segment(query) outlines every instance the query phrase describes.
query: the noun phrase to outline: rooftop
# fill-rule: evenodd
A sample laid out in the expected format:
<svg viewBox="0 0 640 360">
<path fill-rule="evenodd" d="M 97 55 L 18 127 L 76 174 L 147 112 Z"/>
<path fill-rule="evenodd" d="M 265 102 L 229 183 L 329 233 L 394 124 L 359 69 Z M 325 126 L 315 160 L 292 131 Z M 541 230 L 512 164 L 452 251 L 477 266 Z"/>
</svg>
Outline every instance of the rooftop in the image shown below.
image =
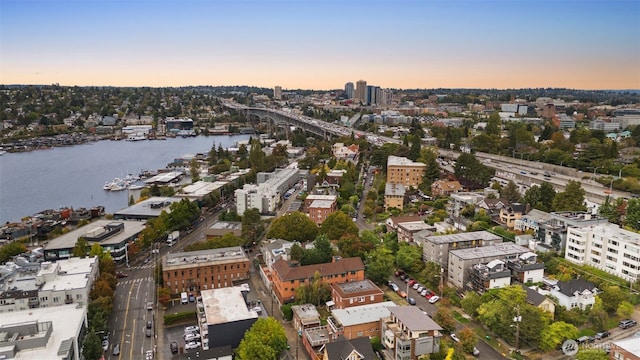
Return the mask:
<svg viewBox="0 0 640 360">
<path fill-rule="evenodd" d="M 221 221 L 217 221 L 208 228 L 216 230 L 241 230 L 242 228 L 242 222 L 236 221 L 238 222 Z"/>
<path fill-rule="evenodd" d="M 391 301 L 387 301 L 385 302 L 351 307 L 344 309 L 335 309 L 331 311 L 332 316 L 337 322 L 343 326 L 349 326 L 377 321 L 378 321 L 382 318 L 387 318 L 390 314 L 389 307 L 396 307 L 395 303 Z"/>
<path fill-rule="evenodd" d="M 437 235 L 424 238 L 425 242 L 430 242 L 436 244 L 441 244 L 459 242 L 463 242 L 477 240 L 501 240 L 501 237 L 493 234 L 486 231 L 476 231 L 474 232 L 460 233 L 445 235 Z"/>
<path fill-rule="evenodd" d="M 318 264 L 302 266 L 291 266 L 287 261 L 280 259 L 274 263 L 273 267 L 275 272 L 280 276 L 283 281 L 312 278 L 317 271 L 323 276 L 332 275 L 337 275 L 353 271 L 364 270 L 364 265 L 360 257 L 353 257 L 351 258 L 345 258 L 329 263 Z"/>
<path fill-rule="evenodd" d="M 301 305 L 295 305 L 291 306 L 293 313 L 304 323 L 310 321 L 319 321 L 320 315 L 315 306 L 311 304 L 305 304 Z"/>
<path fill-rule="evenodd" d="M 117 232 L 110 236 L 101 240 L 99 243 L 102 245 L 116 245 L 121 243 L 142 231 L 145 227 L 147 223 L 140 221 L 108 220 L 98 220 L 71 231 L 56 238 L 49 240 L 47 245 L 43 248 L 46 250 L 59 249 L 70 249 L 74 247 L 79 237 L 84 236 L 89 233 L 94 231 L 99 228 L 103 228 L 115 224 L 124 224 L 124 228 L 123 231 Z"/>
<path fill-rule="evenodd" d="M 529 249 L 511 242 L 504 242 L 497 244 L 479 247 L 455 250 L 451 250 L 449 253 L 450 257 L 457 257 L 463 260 L 479 259 L 491 257 L 495 257 L 517 255 L 531 251 Z"/>
<path fill-rule="evenodd" d="M 198 182 L 188 185 L 182 188 L 179 193 L 174 196 L 178 197 L 200 198 L 221 188 L 228 182 L 221 182 L 223 181 L 212 182 L 198 181 Z"/>
<path fill-rule="evenodd" d="M 587 230 L 591 231 L 595 235 L 601 235 L 608 240 L 615 240 L 629 244 L 632 244 L 640 247 L 640 234 L 621 228 L 617 225 L 610 223 L 603 224 L 594 225 L 579 227 L 579 229 L 583 230 Z"/>
<path fill-rule="evenodd" d="M 191 267 L 195 265 L 203 266 L 208 264 L 235 263 L 241 261 L 249 261 L 249 259 L 241 247 L 237 246 L 238 247 L 231 247 L 196 251 L 177 253 L 169 253 L 163 257 L 163 271 L 170 269 L 175 269 L 183 267 Z"/>
<path fill-rule="evenodd" d="M 411 222 L 407 222 L 399 223 L 397 227 L 402 228 L 410 232 L 414 232 L 424 230 L 435 230 L 435 227 L 426 223 L 423 221 L 415 221 Z"/>
<path fill-rule="evenodd" d="M 422 331 L 442 330 L 442 328 L 430 318 L 426 315 L 416 306 L 394 306 L 388 308 L 391 313 L 401 323 L 402 323 L 407 330 L 419 332 Z"/>
<path fill-rule="evenodd" d="M 388 196 L 394 196 L 392 195 L 399 196 L 404 196 L 406 192 L 404 185 L 400 183 L 387 183 L 385 186 L 385 195 Z"/>
<path fill-rule="evenodd" d="M 114 217 L 118 218 L 137 217 L 158 217 L 162 211 L 170 212 L 170 207 L 171 203 L 180 201 L 181 199 L 173 197 L 152 197 L 150 198 L 118 211 L 114 213 Z"/>
<path fill-rule="evenodd" d="M 164 184 L 177 180 L 177 179 L 184 174 L 180 171 L 171 171 L 173 172 L 162 173 L 145 180 L 145 184 L 163 183 Z"/>
<path fill-rule="evenodd" d="M 640 342 L 637 337 L 630 337 L 630 338 L 614 341 L 611 348 L 613 351 L 616 347 L 622 349 L 636 356 L 640 356 Z"/>
<path fill-rule="evenodd" d="M 243 287 L 235 286 L 201 291 L 202 302 L 207 322 L 207 325 L 221 324 L 255 318 L 259 318 L 257 312 L 248 309 L 242 294 Z"/>
<path fill-rule="evenodd" d="M 314 208 L 318 209 L 320 208 L 329 209 L 333 206 L 334 202 L 335 201 L 327 200 L 314 200 L 309 206 L 309 208 Z"/>
<path fill-rule="evenodd" d="M 387 166 L 409 166 L 422 167 L 426 167 L 427 166 L 423 163 L 419 162 L 414 162 L 411 160 L 405 157 L 392 156 L 388 156 Z"/>
</svg>

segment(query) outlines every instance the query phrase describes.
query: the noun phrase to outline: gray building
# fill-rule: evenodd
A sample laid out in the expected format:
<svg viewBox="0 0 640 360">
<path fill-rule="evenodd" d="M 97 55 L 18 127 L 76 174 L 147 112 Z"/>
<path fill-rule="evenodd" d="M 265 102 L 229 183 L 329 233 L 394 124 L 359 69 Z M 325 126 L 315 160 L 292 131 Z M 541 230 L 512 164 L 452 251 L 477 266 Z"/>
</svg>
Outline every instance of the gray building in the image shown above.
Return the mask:
<svg viewBox="0 0 640 360">
<path fill-rule="evenodd" d="M 502 238 L 486 231 L 476 231 L 474 232 L 462 233 L 422 237 L 420 236 L 426 233 L 420 232 L 414 235 L 414 241 L 423 245 L 423 260 L 426 262 L 431 261 L 436 263 L 446 270 L 448 266 L 448 260 L 451 249 L 452 250 L 481 247 L 502 243 Z"/>
<path fill-rule="evenodd" d="M 470 280 L 470 274 L 473 270 L 474 265 L 481 264 L 486 264 L 494 260 L 500 260 L 505 262 L 511 260 L 515 260 L 521 255 L 530 251 L 529 249 L 510 242 L 506 242 L 487 246 L 455 250 L 449 251 L 448 276 L 447 274 L 448 283 L 462 290 Z"/>
</svg>

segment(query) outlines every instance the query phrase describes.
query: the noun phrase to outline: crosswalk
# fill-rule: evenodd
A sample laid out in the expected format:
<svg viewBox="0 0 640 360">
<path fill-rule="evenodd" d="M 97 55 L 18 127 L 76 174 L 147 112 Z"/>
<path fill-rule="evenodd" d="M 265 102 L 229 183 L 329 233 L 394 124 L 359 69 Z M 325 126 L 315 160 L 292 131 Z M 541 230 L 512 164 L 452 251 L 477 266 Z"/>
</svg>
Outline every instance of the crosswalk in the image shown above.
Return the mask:
<svg viewBox="0 0 640 360">
<path fill-rule="evenodd" d="M 126 285 L 130 285 L 135 283 L 139 283 L 148 281 L 153 282 L 153 277 L 146 277 L 144 278 L 131 279 L 129 280 L 120 281 L 116 284 L 119 286 Z"/>
<path fill-rule="evenodd" d="M 149 263 L 147 264 L 130 267 L 127 269 L 132 270 L 139 270 L 153 268 L 154 266 L 154 264 L 153 263 Z"/>
</svg>

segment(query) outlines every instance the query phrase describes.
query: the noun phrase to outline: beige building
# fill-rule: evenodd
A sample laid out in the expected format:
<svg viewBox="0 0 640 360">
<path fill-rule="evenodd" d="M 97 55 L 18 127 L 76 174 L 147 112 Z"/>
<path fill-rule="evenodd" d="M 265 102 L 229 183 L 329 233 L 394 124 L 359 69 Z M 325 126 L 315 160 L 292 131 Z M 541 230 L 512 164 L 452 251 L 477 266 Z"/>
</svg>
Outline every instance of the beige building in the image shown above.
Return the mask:
<svg viewBox="0 0 640 360">
<path fill-rule="evenodd" d="M 406 187 L 412 187 L 417 188 L 423 181 L 423 177 L 426 170 L 426 164 L 418 162 L 414 162 L 408 158 L 395 156 L 389 156 L 387 163 L 387 184 L 402 184 Z"/>
<path fill-rule="evenodd" d="M 402 184 L 388 183 L 385 186 L 385 210 L 392 208 L 396 208 L 403 211 L 403 207 L 405 195 L 405 188 Z"/>
</svg>

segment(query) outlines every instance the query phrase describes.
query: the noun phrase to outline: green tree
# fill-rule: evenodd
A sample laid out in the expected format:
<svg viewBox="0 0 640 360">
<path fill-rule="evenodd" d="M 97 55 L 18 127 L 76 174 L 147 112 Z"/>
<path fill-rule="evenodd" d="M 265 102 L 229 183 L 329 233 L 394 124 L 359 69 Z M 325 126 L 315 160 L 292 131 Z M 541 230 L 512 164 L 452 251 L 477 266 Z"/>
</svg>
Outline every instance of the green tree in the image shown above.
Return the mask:
<svg viewBox="0 0 640 360">
<path fill-rule="evenodd" d="M 13 242 L 0 247 L 0 263 L 4 263 L 12 258 L 12 257 L 26 252 L 28 250 L 24 244 L 17 242 Z"/>
<path fill-rule="evenodd" d="M 462 153 L 458 158 L 454 167 L 454 173 L 457 179 L 471 188 L 481 188 L 487 186 L 495 171 L 481 163 L 474 155 L 466 153 Z"/>
<path fill-rule="evenodd" d="M 274 317 L 267 317 L 258 319 L 245 334 L 236 351 L 237 359 L 246 360 L 253 360 L 257 359 L 264 360 L 277 360 L 280 354 L 287 346 L 287 338 L 283 327 Z"/>
<path fill-rule="evenodd" d="M 578 329 L 573 325 L 562 321 L 558 321 L 552 323 L 546 327 L 542 334 L 539 345 L 539 348 L 544 351 L 549 351 L 555 349 L 567 339 L 574 339 L 578 337 Z"/>
<path fill-rule="evenodd" d="M 349 216 L 341 211 L 337 211 L 332 213 L 328 216 L 322 224 L 320 228 L 320 233 L 327 235 L 330 240 L 336 240 L 340 239 L 343 235 L 350 234 L 357 235 L 359 231 L 358 227 L 352 220 Z"/>
<path fill-rule="evenodd" d="M 365 272 L 367 277 L 378 284 L 385 284 L 393 272 L 394 268 L 394 258 L 391 251 L 385 247 L 376 247 L 369 255 Z"/>
<path fill-rule="evenodd" d="M 86 257 L 89 252 L 90 248 L 88 243 L 84 237 L 79 237 L 73 249 L 72 250 L 72 255 L 75 257 Z"/>
<path fill-rule="evenodd" d="M 498 112 L 493 112 L 489 117 L 485 131 L 486 134 L 493 135 L 497 135 L 499 136 L 501 132 L 501 120 Z"/>
<path fill-rule="evenodd" d="M 585 190 L 581 188 L 581 183 L 577 181 L 569 180 L 565 188 L 565 191 L 557 193 L 554 198 L 553 203 L 553 207 L 554 211 L 586 211 L 586 207 L 584 203 Z"/>
<path fill-rule="evenodd" d="M 306 242 L 315 239 L 318 233 L 318 227 L 311 219 L 301 212 L 293 212 L 284 215 L 274 220 L 267 234 L 267 238 L 278 238 L 290 241 Z"/>
<path fill-rule="evenodd" d="M 408 157 L 410 160 L 415 161 L 420 157 L 421 151 L 421 139 L 418 135 L 413 135 L 411 138 L 411 146 L 410 151 Z"/>
<path fill-rule="evenodd" d="M 509 181 L 509 183 L 503 188 L 502 188 L 500 193 L 501 197 L 502 198 L 506 199 L 510 202 L 518 202 L 521 196 L 516 185 L 513 181 Z"/>
<path fill-rule="evenodd" d="M 474 349 L 477 342 L 477 336 L 473 330 L 468 327 L 466 327 L 458 332 L 458 337 L 460 341 L 463 351 L 467 353 L 472 353 Z"/>
<path fill-rule="evenodd" d="M 300 285 L 296 290 L 296 302 L 300 304 L 309 303 L 318 306 L 325 303 L 331 299 L 331 288 L 329 284 L 323 281 L 319 272 L 315 272 L 313 280 L 312 279 L 309 284 Z"/>
<path fill-rule="evenodd" d="M 442 327 L 445 332 L 451 333 L 455 331 L 456 321 L 453 316 L 451 312 L 448 308 L 441 306 L 432 316 L 433 320 Z"/>
<path fill-rule="evenodd" d="M 576 360 L 606 360 L 610 359 L 608 354 L 602 349 L 596 348 L 581 348 L 576 355 Z"/>
<path fill-rule="evenodd" d="M 102 348 L 100 339 L 93 329 L 90 329 L 87 334 L 84 340 L 82 350 L 82 354 L 85 360 L 97 360 L 101 358 L 103 350 Z"/>
<path fill-rule="evenodd" d="M 630 318 L 632 315 L 634 311 L 634 307 L 630 302 L 626 301 L 622 301 L 618 306 L 616 310 L 616 314 L 621 318 Z"/>
<path fill-rule="evenodd" d="M 628 297 L 624 290 L 617 286 L 613 285 L 611 286 L 605 286 L 602 290 L 602 292 L 597 295 L 601 299 L 604 310 L 610 313 L 617 311 L 618 307 L 623 301 L 627 301 Z"/>
<path fill-rule="evenodd" d="M 199 171 L 199 165 L 196 159 L 195 158 L 190 161 L 190 173 L 192 180 L 193 184 L 194 183 L 200 180 Z"/>
<path fill-rule="evenodd" d="M 640 230 L 640 199 L 632 198 L 627 201 L 627 205 L 625 221 L 625 226 L 635 230 Z"/>
<path fill-rule="evenodd" d="M 346 257 L 359 257 L 364 260 L 365 260 L 368 252 L 372 250 L 375 246 L 374 242 L 364 239 L 364 237 L 360 237 L 350 234 L 348 234 L 341 237 L 337 244 L 341 256 Z"/>
<path fill-rule="evenodd" d="M 333 249 L 329 240 L 325 234 L 319 234 L 314 241 L 314 248 L 312 249 L 304 250 L 302 256 L 301 261 L 301 265 L 307 265 L 331 262 L 333 254 Z"/>
<path fill-rule="evenodd" d="M 480 296 L 474 291 L 467 291 L 461 301 L 461 305 L 464 311 L 468 314 L 473 317 L 477 317 L 477 310 L 483 302 Z"/>
<path fill-rule="evenodd" d="M 424 267 L 422 260 L 422 251 L 421 247 L 410 245 L 406 243 L 399 244 L 399 249 L 396 254 L 396 263 L 398 267 L 407 271 L 411 273 L 419 273 Z"/>
<path fill-rule="evenodd" d="M 261 236 L 264 230 L 264 226 L 262 222 L 259 210 L 255 208 L 250 208 L 245 210 L 242 219 L 242 235 L 246 240 L 246 244 L 252 244 L 256 243 Z"/>
</svg>

